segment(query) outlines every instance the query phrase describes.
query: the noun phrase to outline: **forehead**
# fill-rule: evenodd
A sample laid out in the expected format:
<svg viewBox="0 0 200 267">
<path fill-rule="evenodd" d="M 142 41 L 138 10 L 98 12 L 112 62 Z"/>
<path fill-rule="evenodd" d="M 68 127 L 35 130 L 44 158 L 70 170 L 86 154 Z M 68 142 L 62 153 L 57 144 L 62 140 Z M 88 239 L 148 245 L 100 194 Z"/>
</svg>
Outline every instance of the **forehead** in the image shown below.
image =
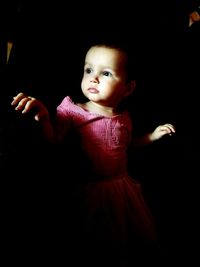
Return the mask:
<svg viewBox="0 0 200 267">
<path fill-rule="evenodd" d="M 103 62 L 107 63 L 111 62 L 116 64 L 120 63 L 125 62 L 126 56 L 124 52 L 120 50 L 120 49 L 103 46 L 92 46 L 88 51 L 86 55 L 86 60 L 84 60 L 88 63 L 96 62 L 103 63 Z"/>
</svg>

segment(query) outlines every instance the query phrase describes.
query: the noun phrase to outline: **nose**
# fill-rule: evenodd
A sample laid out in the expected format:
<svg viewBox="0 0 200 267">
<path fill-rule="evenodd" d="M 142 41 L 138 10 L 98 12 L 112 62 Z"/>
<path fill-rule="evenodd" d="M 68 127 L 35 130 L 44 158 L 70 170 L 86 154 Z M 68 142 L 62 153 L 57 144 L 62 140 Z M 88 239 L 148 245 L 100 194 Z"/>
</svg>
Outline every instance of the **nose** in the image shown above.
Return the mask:
<svg viewBox="0 0 200 267">
<path fill-rule="evenodd" d="M 98 83 L 99 81 L 99 80 L 98 76 L 94 74 L 94 76 L 93 74 L 90 80 L 90 82 L 94 83 Z"/>
</svg>

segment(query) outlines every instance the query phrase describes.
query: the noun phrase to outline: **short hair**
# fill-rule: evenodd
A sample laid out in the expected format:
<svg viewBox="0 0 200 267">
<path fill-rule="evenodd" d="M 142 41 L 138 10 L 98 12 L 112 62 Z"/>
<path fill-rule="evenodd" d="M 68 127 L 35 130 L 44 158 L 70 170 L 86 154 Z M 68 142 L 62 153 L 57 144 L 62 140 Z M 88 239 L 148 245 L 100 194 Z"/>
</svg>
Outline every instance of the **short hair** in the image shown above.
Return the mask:
<svg viewBox="0 0 200 267">
<path fill-rule="evenodd" d="M 134 43 L 127 39 L 127 36 L 121 33 L 117 32 L 107 33 L 109 32 L 105 32 L 101 33 L 98 33 L 98 35 L 94 35 L 92 36 L 92 40 L 88 40 L 89 44 L 88 42 L 87 51 L 90 47 L 95 46 L 100 46 L 104 47 L 113 48 L 123 52 L 126 56 L 127 61 L 126 64 L 127 77 L 127 81 L 135 80 L 137 76 L 137 46 L 136 42 Z"/>
</svg>

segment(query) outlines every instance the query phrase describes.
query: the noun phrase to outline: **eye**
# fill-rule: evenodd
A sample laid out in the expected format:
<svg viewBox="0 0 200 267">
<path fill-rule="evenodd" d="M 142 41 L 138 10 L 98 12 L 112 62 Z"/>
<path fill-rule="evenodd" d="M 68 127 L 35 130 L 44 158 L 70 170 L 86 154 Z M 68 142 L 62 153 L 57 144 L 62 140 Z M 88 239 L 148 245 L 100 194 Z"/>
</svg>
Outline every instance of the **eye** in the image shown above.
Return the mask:
<svg viewBox="0 0 200 267">
<path fill-rule="evenodd" d="M 92 69 L 90 68 L 85 68 L 85 72 L 88 74 L 90 74 L 92 71 Z"/>
<path fill-rule="evenodd" d="M 112 75 L 112 73 L 108 71 L 103 71 L 103 75 L 109 77 L 113 76 Z"/>
</svg>

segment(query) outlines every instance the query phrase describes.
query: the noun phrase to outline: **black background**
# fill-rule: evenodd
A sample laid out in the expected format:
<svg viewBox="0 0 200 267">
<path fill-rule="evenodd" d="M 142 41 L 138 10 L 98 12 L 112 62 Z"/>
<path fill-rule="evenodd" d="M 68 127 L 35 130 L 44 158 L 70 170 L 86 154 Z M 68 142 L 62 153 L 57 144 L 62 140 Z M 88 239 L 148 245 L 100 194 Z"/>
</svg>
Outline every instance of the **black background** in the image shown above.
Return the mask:
<svg viewBox="0 0 200 267">
<path fill-rule="evenodd" d="M 82 71 L 82 65 L 85 49 L 90 41 L 103 32 L 121 34 L 132 46 L 137 42 L 138 56 L 138 66 L 137 89 L 133 96 L 132 103 L 130 108 L 135 124 L 135 130 L 141 133 L 154 129 L 157 125 L 167 122 L 174 124 L 177 132 L 175 136 L 161 140 L 152 146 L 130 154 L 131 172 L 142 182 L 145 194 L 157 221 L 161 242 L 169 255 L 170 261 L 174 256 L 176 261 L 196 260 L 198 248 L 194 241 L 198 238 L 198 177 L 199 170 L 198 163 L 199 144 L 198 123 L 198 101 L 197 94 L 199 87 L 198 68 L 199 56 L 198 49 L 197 32 L 188 32 L 186 25 L 185 10 L 187 1 L 145 1 L 101 2 L 88 1 L 82 2 L 65 3 L 57 1 L 53 3 L 43 3 L 35 1 L 18 1 L 11 3 L 1 4 L 1 39 L 10 39 L 17 47 L 13 51 L 12 59 L 17 68 L 10 67 L 16 80 L 14 89 L 10 89 L 13 85 L 11 73 L 6 74 L 1 91 L 2 96 L 8 95 L 8 99 L 24 88 L 28 93 L 42 98 L 52 111 L 66 94 L 79 94 Z M 63 185 L 64 181 L 54 179 L 50 181 L 49 176 L 52 170 L 48 170 L 49 164 L 42 161 L 42 156 L 47 156 L 46 149 L 36 138 L 30 148 L 34 148 L 26 167 L 34 166 L 36 180 L 31 179 L 31 184 L 26 181 L 17 180 L 23 187 L 23 195 L 27 185 L 29 190 L 21 200 L 20 205 L 31 195 L 34 187 L 43 201 L 43 207 L 49 215 L 50 205 L 46 199 L 50 198 L 50 203 L 53 204 L 59 191 L 59 182 Z M 14 152 L 9 146 L 15 146 L 16 140 L 10 132 L 16 126 L 9 126 L 9 133 L 4 143 L 9 139 L 8 151 Z M 22 171 L 20 165 L 24 159 L 20 153 L 21 161 L 15 160 L 15 174 L 18 178 Z M 9 121 L 11 115 L 5 110 L 1 115 L 4 121 Z M 9 160 L 14 159 L 19 152 L 18 145 L 13 157 L 6 156 Z M 11 161 L 4 165 L 7 173 Z M 20 143 L 29 138 L 21 136 Z M 9 180 L 9 171 L 3 179 Z M 13 188 L 20 185 L 15 181 Z M 47 183 L 50 192 L 45 191 Z M 59 175 L 63 170 L 57 171 Z M 51 163 L 52 158 L 47 158 Z M 46 214 L 40 209 L 41 214 Z"/>
</svg>

